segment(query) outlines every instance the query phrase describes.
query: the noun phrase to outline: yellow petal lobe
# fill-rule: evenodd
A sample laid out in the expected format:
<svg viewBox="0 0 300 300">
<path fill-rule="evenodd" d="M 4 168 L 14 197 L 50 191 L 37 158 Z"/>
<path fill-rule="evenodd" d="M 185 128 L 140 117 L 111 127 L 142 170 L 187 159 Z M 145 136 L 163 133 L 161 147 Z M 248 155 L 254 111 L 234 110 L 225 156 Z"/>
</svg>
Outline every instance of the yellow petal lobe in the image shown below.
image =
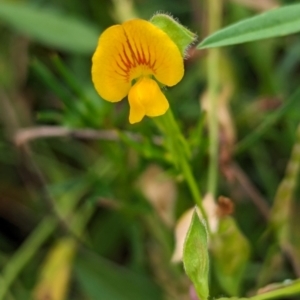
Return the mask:
<svg viewBox="0 0 300 300">
<path fill-rule="evenodd" d="M 160 82 L 168 86 L 172 86 L 178 83 L 182 78 L 184 74 L 184 67 L 183 58 L 178 47 L 165 32 L 155 26 L 151 23 L 140 19 L 134 19 L 126 22 L 122 24 L 127 40 L 127 46 L 130 50 L 134 59 L 137 63 L 137 67 L 131 69 L 131 79 L 133 79 L 151 74 Z"/>
<path fill-rule="evenodd" d="M 110 27 L 103 32 L 99 39 L 97 48 L 92 58 L 92 80 L 97 91 L 102 98 L 111 102 L 116 102 L 122 100 L 128 93 L 131 86 L 131 83 L 128 78 L 128 68 L 124 62 L 124 58 L 121 54 L 123 53 L 123 47 L 125 47 L 127 40 L 124 30 L 121 25 L 115 25 Z"/>
<path fill-rule="evenodd" d="M 160 89 L 156 81 L 148 77 L 142 77 L 133 86 L 130 90 L 128 97 L 130 108 L 129 122 L 132 124 L 141 121 L 145 115 L 152 117 L 163 115 L 169 108 L 169 104 L 165 96 Z"/>
</svg>

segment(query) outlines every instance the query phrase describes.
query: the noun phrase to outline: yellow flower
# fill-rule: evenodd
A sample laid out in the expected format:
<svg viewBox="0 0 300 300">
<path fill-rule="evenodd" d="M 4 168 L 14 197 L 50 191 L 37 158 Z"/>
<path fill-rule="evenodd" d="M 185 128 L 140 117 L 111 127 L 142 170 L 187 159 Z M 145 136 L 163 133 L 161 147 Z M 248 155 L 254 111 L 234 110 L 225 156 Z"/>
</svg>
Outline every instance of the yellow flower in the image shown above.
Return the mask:
<svg viewBox="0 0 300 300">
<path fill-rule="evenodd" d="M 130 107 L 129 123 L 135 123 L 141 121 L 145 115 L 152 117 L 159 116 L 165 113 L 169 109 L 169 104 L 165 96 L 162 92 L 157 82 L 167 86 L 172 86 L 178 83 L 182 79 L 184 72 L 183 58 L 178 47 L 166 33 L 149 22 L 138 19 L 125 22 L 121 25 L 115 25 L 105 30 L 99 38 L 98 45 L 92 59 L 92 79 L 95 87 L 100 96 L 104 99 L 111 102 L 116 102 L 121 101 L 127 94 Z"/>
</svg>

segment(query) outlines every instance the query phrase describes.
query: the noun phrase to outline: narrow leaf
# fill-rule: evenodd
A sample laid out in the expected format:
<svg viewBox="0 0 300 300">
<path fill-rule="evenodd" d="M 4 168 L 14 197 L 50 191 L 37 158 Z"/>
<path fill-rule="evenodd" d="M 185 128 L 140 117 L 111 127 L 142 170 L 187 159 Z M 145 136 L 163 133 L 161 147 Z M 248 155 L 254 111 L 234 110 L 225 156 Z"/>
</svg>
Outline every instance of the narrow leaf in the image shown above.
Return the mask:
<svg viewBox="0 0 300 300">
<path fill-rule="evenodd" d="M 42 268 L 39 276 L 39 280 L 37 285 L 34 290 L 34 299 L 39 300 L 45 299 L 60 300 L 66 299 L 67 297 L 71 274 L 71 269 L 75 253 L 76 253 L 76 243 L 74 239 L 68 238 L 61 238 L 50 250 Z"/>
<path fill-rule="evenodd" d="M 205 224 L 200 220 L 196 211 L 195 210 L 192 219 L 187 235 L 184 246 L 183 253 L 183 262 L 186 274 L 187 274 L 193 283 L 198 296 L 202 300 L 207 300 L 209 295 L 208 280 L 209 266 L 208 245 L 207 232 Z"/>
<path fill-rule="evenodd" d="M 298 125 L 295 143 L 288 163 L 286 168 L 285 175 L 277 190 L 274 201 L 273 207 L 271 213 L 271 222 L 277 234 L 278 239 L 281 244 L 286 242 L 288 240 L 289 222 L 292 213 L 291 206 L 292 208 L 294 194 L 298 184 L 298 176 L 300 169 L 300 125 Z"/>
<path fill-rule="evenodd" d="M 0 14 L 1 22 L 9 26 L 23 34 L 45 45 L 62 50 L 85 54 L 91 54 L 96 46 L 98 35 L 97 31 L 94 27 L 76 19 L 60 14 L 57 12 L 52 10 L 40 9 L 32 6 L 20 4 L 15 4 L 0 2 Z"/>
<path fill-rule="evenodd" d="M 294 199 L 299 182 L 300 166 L 300 125 L 299 123 L 296 133 L 296 138 L 289 161 L 286 168 L 285 175 L 278 187 L 275 197 L 270 217 L 271 226 L 275 232 L 279 243 L 282 249 L 289 249 L 289 254 L 295 269 L 300 270 L 300 255 L 299 220 L 299 201 L 295 201 Z"/>
<path fill-rule="evenodd" d="M 300 31 L 300 4 L 296 4 L 294 5 L 284 6 L 244 20 L 222 29 L 205 38 L 197 47 L 200 49 L 225 46 L 247 42 L 263 39 L 274 37 L 283 36 L 290 34 L 295 33 Z"/>
</svg>

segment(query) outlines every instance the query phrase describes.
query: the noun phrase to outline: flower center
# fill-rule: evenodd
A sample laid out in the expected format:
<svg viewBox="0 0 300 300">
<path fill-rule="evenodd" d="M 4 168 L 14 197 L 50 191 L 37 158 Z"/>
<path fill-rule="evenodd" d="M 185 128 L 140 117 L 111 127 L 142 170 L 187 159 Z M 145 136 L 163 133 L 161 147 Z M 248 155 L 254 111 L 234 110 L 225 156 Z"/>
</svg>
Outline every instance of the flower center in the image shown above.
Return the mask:
<svg viewBox="0 0 300 300">
<path fill-rule="evenodd" d="M 119 59 L 117 65 L 119 69 L 121 75 L 125 78 L 127 82 L 129 82 L 142 76 L 155 75 L 156 71 L 155 67 L 156 61 L 155 57 L 151 56 L 149 49 L 143 47 L 141 43 L 133 39 L 127 34 L 125 29 L 123 29 L 126 37 L 126 41 L 125 44 L 122 44 L 122 51 L 119 52 Z"/>
</svg>

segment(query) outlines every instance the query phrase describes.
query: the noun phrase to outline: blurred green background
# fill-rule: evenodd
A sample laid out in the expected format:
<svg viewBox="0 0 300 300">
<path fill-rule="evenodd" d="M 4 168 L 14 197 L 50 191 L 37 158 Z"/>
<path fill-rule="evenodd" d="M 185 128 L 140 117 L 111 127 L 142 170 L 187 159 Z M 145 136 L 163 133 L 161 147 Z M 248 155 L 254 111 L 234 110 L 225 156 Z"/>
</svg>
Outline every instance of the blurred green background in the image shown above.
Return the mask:
<svg viewBox="0 0 300 300">
<path fill-rule="evenodd" d="M 200 42 L 207 34 L 207 2 L 199 0 L 59 0 L 1 1 L 0 6 L 0 294 L 0 299 L 36 299 L 40 300 L 79 299 L 115 300 L 194 299 L 190 292 L 191 286 L 180 265 L 170 262 L 174 246 L 174 225 L 184 211 L 193 206 L 191 196 L 181 176 L 169 162 L 168 155 L 160 145 L 160 136 L 151 119 L 147 118 L 135 125 L 129 125 L 127 99 L 115 105 L 104 101 L 95 93 L 90 76 L 91 58 L 101 32 L 107 27 L 134 17 L 149 19 L 156 12 L 168 12 L 198 35 Z M 248 261 L 243 261 L 237 274 L 228 266 L 229 274 L 222 273 L 212 258 L 211 283 L 211 296 L 249 295 L 266 284 L 300 277 L 299 185 L 288 186 L 284 195 L 292 199 L 277 209 L 283 212 L 287 209 L 295 214 L 282 214 L 282 223 L 275 223 L 284 231 L 288 226 L 289 238 L 287 243 L 279 242 L 269 220 L 269 214 L 296 140 L 296 129 L 300 119 L 300 35 L 296 35 L 233 46 L 222 49 L 219 70 L 222 81 L 219 103 L 220 141 L 219 182 L 218 193 L 231 199 L 235 206 L 233 217 L 249 243 L 252 252 Z M 208 143 L 205 110 L 207 106 L 205 98 L 207 79 L 206 59 L 207 53 L 191 47 L 186 55 L 184 79 L 175 87 L 165 90 L 174 114 L 193 151 L 192 168 L 201 189 L 205 192 L 207 179 Z M 223 27 L 276 6 L 299 2 L 270 0 L 260 1 L 233 0 L 223 2 Z M 243 255 L 234 239 L 228 239 L 228 249 L 238 257 Z M 225 252 L 218 261 L 226 267 L 227 259 Z M 292 180 L 299 183 L 297 172 Z"/>
</svg>

